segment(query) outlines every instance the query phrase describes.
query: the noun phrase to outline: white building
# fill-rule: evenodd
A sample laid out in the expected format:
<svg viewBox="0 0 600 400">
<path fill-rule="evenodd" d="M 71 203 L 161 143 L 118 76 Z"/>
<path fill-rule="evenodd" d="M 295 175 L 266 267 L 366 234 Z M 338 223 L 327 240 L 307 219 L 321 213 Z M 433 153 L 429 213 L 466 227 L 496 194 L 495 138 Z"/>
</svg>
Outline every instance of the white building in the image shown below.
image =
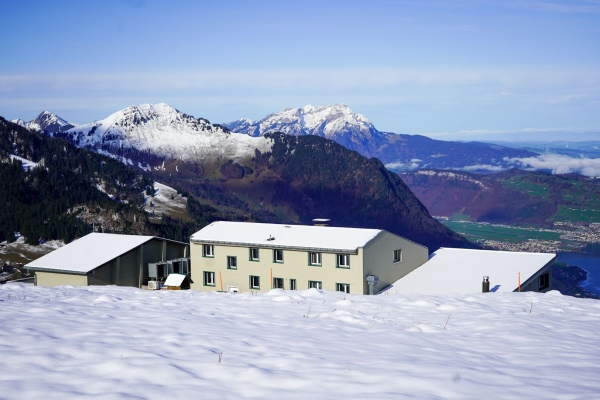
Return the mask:
<svg viewBox="0 0 600 400">
<path fill-rule="evenodd" d="M 396 293 L 400 294 L 413 293 L 423 294 L 482 293 L 483 276 L 489 277 L 490 292 L 510 292 L 519 291 L 534 291 L 545 292 L 552 289 L 550 276 L 551 266 L 556 258 L 556 254 L 548 253 L 534 253 L 446 248 L 441 248 L 430 256 L 430 260 L 383 290 L 392 294 Z"/>
</svg>

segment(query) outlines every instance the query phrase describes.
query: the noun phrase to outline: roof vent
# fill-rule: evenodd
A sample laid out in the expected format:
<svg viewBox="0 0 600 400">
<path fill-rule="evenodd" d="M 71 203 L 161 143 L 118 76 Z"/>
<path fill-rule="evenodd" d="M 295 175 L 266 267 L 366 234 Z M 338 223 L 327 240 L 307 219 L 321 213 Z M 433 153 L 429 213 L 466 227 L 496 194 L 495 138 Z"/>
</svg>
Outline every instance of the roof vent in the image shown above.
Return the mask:
<svg viewBox="0 0 600 400">
<path fill-rule="evenodd" d="M 275 240 L 275 237 L 274 237 L 270 235 L 268 239 L 267 240 L 267 241 L 271 241 Z"/>
<path fill-rule="evenodd" d="M 314 226 L 329 226 L 330 220 L 330 219 L 317 218 L 312 220 Z"/>
</svg>

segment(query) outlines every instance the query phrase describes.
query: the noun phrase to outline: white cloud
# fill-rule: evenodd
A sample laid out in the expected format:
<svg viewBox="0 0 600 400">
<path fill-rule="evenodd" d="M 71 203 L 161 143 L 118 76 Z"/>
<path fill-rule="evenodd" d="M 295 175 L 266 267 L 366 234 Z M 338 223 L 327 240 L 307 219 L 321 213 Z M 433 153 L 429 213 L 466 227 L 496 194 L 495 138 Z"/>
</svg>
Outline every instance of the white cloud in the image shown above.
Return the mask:
<svg viewBox="0 0 600 400">
<path fill-rule="evenodd" d="M 505 161 L 511 163 L 520 168 L 533 169 L 539 169 L 550 170 L 555 174 L 578 173 L 587 176 L 600 176 L 600 159 L 586 158 L 574 158 L 562 155 L 554 154 L 544 154 L 536 157 L 522 158 L 505 158 Z"/>
<path fill-rule="evenodd" d="M 462 169 L 466 171 L 482 171 L 499 172 L 504 170 L 507 169 L 501 166 L 485 164 L 474 164 L 476 165 L 466 166 L 462 168 Z"/>
<path fill-rule="evenodd" d="M 132 73 L 84 74 L 28 75 L 0 75 L 0 92 L 11 92 L 25 90 L 65 90 L 70 89 L 85 90 L 145 90 L 227 88 L 307 88 L 331 87 L 338 88 L 378 88 L 403 85 L 444 86 L 500 85 L 509 87 L 520 86 L 539 86 L 545 88 L 566 85 L 600 85 L 600 71 L 593 69 L 526 69 L 499 69 L 483 68 L 477 69 L 455 68 L 333 68 L 332 69 L 206 70 L 193 72 L 163 73 L 148 73 L 140 74 Z M 507 96 L 512 93 L 503 88 L 497 95 Z"/>
<path fill-rule="evenodd" d="M 419 159 L 413 159 L 407 164 L 403 163 L 399 161 L 385 164 L 385 167 L 390 170 L 395 171 L 399 171 L 412 170 L 420 167 L 420 163 L 423 161 Z"/>
</svg>

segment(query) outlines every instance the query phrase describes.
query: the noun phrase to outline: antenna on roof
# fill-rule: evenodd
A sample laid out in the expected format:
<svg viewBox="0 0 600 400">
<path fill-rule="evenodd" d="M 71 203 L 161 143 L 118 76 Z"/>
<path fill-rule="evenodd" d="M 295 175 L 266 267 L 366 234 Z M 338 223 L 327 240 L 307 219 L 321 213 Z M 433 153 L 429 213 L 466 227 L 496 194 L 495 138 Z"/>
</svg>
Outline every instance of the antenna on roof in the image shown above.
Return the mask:
<svg viewBox="0 0 600 400">
<path fill-rule="evenodd" d="M 318 218 L 316 218 L 312 220 L 314 226 L 329 226 L 330 220 L 331 219 Z"/>
</svg>

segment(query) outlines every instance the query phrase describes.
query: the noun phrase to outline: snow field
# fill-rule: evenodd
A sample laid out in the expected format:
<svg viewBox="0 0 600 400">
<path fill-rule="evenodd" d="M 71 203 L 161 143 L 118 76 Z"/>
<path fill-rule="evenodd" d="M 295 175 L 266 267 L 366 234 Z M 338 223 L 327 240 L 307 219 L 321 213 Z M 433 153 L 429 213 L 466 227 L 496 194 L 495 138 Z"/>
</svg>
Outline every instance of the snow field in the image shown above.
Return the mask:
<svg viewBox="0 0 600 400">
<path fill-rule="evenodd" d="M 85 396 L 99 399 L 126 398 L 392 398 L 463 399 L 500 398 L 591 399 L 600 394 L 600 301 L 562 296 L 557 293 L 495 293 L 471 295 L 398 295 L 364 296 L 314 290 L 296 292 L 275 290 L 265 294 L 200 293 L 191 291 L 150 291 L 119 287 L 49 288 L 10 284 L 0 286 L 0 347 L 3 367 L 0 376 L 0 398 L 60 399 Z"/>
</svg>

